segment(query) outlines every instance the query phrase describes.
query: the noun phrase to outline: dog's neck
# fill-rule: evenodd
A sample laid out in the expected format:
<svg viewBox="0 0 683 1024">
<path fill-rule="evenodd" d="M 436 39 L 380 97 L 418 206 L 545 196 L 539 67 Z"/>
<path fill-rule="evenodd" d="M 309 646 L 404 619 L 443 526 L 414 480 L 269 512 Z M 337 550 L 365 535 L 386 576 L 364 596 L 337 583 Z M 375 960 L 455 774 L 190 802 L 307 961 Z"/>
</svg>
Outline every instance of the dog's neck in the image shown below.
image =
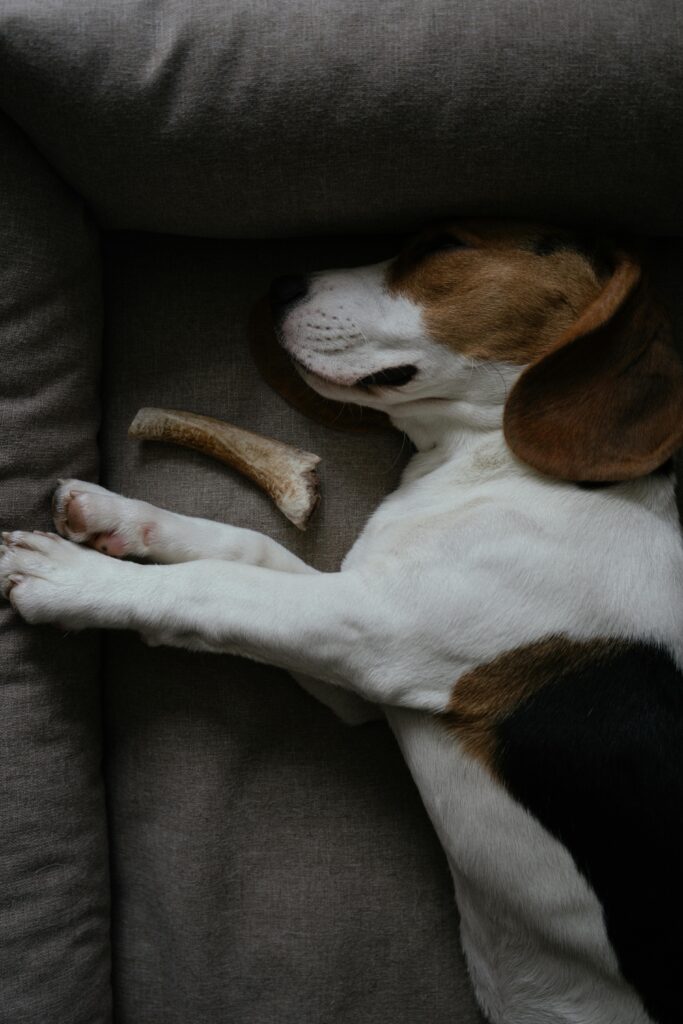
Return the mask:
<svg viewBox="0 0 683 1024">
<path fill-rule="evenodd" d="M 498 431 L 502 442 L 503 415 L 506 399 L 513 384 L 520 372 L 520 367 L 513 367 L 502 364 L 482 364 L 472 369 L 467 379 L 453 389 L 453 396 L 428 398 L 395 405 L 387 410 L 394 425 L 408 436 L 420 453 L 438 449 L 445 459 L 486 436 L 491 437 Z"/>
<path fill-rule="evenodd" d="M 523 478 L 544 483 L 547 479 L 520 461 L 509 448 L 503 434 L 503 419 L 506 397 L 515 378 L 500 374 L 497 387 L 490 379 L 484 389 L 468 388 L 466 396 L 449 399 L 426 399 L 394 406 L 389 414 L 394 425 L 408 436 L 417 449 L 406 478 L 414 479 L 439 471 L 446 466 L 456 467 L 460 479 L 481 481 L 494 478 Z M 670 463 L 658 472 L 612 485 L 610 492 L 628 496 L 642 506 L 667 516 L 677 525 L 679 520 L 675 496 L 675 481 Z M 577 490 L 587 500 L 590 495 L 603 495 L 605 490 Z"/>
<path fill-rule="evenodd" d="M 495 432 L 502 432 L 502 407 L 497 409 L 483 410 L 477 406 L 468 406 L 460 402 L 444 402 L 437 405 L 434 399 L 428 401 L 411 403 L 411 407 L 403 409 L 400 414 L 392 412 L 391 419 L 393 424 L 409 437 L 419 452 L 425 452 L 436 449 L 442 450 L 445 456 L 460 449 L 467 438 L 473 440 L 478 436 L 490 435 Z"/>
</svg>

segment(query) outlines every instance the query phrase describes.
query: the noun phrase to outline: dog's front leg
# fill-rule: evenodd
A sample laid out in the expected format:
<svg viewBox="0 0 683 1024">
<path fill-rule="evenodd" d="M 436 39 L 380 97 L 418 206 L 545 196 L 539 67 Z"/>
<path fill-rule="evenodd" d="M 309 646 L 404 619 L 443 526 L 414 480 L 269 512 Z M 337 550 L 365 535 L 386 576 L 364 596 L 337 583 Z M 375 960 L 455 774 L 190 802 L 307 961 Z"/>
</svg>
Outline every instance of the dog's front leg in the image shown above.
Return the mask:
<svg viewBox="0 0 683 1024">
<path fill-rule="evenodd" d="M 315 569 L 270 538 L 255 531 L 205 519 L 186 516 L 152 505 L 147 502 L 118 495 L 96 484 L 78 480 L 61 481 L 53 496 L 53 517 L 56 528 L 63 537 L 78 543 L 85 543 L 108 555 L 115 557 L 138 557 L 165 564 L 191 561 L 199 559 L 224 559 L 290 572 L 315 573 Z"/>
<path fill-rule="evenodd" d="M 52 534 L 18 531 L 5 535 L 5 544 L 0 551 L 0 586 L 17 611 L 29 622 L 58 624 L 73 629 L 93 627 L 133 629 L 159 643 L 195 649 L 238 654 L 357 692 L 371 701 L 383 702 L 385 694 L 366 668 L 364 636 L 368 618 L 363 580 L 354 572 L 298 574 L 210 559 L 173 565 L 145 565 L 113 559 Z"/>
<path fill-rule="evenodd" d="M 353 573 L 316 574 L 311 576 L 213 560 L 166 566 L 140 566 L 133 601 L 123 625 L 157 637 L 169 645 L 237 654 L 342 687 L 361 691 L 362 659 L 358 652 L 363 631 L 361 583 Z"/>
</svg>

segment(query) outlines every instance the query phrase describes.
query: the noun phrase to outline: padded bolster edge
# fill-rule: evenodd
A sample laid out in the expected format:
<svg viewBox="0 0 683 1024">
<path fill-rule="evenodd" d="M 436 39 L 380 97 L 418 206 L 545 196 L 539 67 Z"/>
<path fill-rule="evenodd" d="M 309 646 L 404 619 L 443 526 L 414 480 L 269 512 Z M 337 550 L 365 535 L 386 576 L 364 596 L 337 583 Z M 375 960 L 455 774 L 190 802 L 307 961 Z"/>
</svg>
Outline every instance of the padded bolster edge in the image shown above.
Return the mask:
<svg viewBox="0 0 683 1024">
<path fill-rule="evenodd" d="M 683 107 L 680 103 L 679 41 L 683 30 L 683 6 L 673 0 L 649 4 L 631 0 L 589 4 L 576 0 L 425 0 L 417 5 L 394 0 L 372 5 L 363 0 L 229 0 L 165 0 L 99 4 L 88 0 L 3 0 L 0 16 L 0 101 L 65 177 L 86 197 L 104 226 L 212 236 L 268 237 L 329 232 L 407 230 L 427 219 L 449 215 L 484 215 L 605 224 L 658 235 L 682 234 Z"/>
<path fill-rule="evenodd" d="M 101 768 L 100 644 L 97 634 L 66 635 L 48 626 L 27 626 L 0 600 L 0 979 L 0 1019 L 23 1024 L 106 1024 L 110 1019 L 109 891 L 106 821 Z M 82 203 L 64 186 L 12 123 L 0 114 L 0 352 L 2 359 L 2 390 L 0 396 L 0 528 L 50 529 L 50 495 L 58 476 L 95 477 L 97 471 L 98 387 L 101 334 L 101 284 L 97 233 L 86 218 Z"/>
</svg>

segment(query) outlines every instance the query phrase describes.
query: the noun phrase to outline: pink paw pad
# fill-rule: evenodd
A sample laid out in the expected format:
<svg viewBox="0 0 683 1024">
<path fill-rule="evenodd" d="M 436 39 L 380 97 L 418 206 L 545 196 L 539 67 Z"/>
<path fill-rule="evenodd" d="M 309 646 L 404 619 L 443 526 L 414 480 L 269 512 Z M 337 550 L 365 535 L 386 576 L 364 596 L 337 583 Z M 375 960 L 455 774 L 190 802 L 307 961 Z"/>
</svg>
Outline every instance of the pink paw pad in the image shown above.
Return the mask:
<svg viewBox="0 0 683 1024">
<path fill-rule="evenodd" d="M 92 547 L 104 554 L 117 558 L 124 557 L 128 552 L 128 545 L 126 539 L 115 531 L 107 533 L 99 533 L 88 539 L 88 546 Z"/>
</svg>

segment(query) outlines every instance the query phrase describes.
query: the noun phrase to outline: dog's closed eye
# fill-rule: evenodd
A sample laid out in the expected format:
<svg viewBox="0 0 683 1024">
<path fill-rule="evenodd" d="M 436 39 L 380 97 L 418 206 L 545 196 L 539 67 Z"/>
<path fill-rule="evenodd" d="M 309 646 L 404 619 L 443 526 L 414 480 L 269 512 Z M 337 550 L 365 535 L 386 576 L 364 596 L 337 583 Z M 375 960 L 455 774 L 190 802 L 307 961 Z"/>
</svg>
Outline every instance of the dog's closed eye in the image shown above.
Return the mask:
<svg viewBox="0 0 683 1024">
<path fill-rule="evenodd" d="M 356 387 L 367 388 L 375 386 L 391 386 L 398 387 L 404 385 L 414 378 L 417 372 L 417 367 L 410 365 L 405 365 L 382 370 L 367 376 L 356 382 Z"/>
</svg>

